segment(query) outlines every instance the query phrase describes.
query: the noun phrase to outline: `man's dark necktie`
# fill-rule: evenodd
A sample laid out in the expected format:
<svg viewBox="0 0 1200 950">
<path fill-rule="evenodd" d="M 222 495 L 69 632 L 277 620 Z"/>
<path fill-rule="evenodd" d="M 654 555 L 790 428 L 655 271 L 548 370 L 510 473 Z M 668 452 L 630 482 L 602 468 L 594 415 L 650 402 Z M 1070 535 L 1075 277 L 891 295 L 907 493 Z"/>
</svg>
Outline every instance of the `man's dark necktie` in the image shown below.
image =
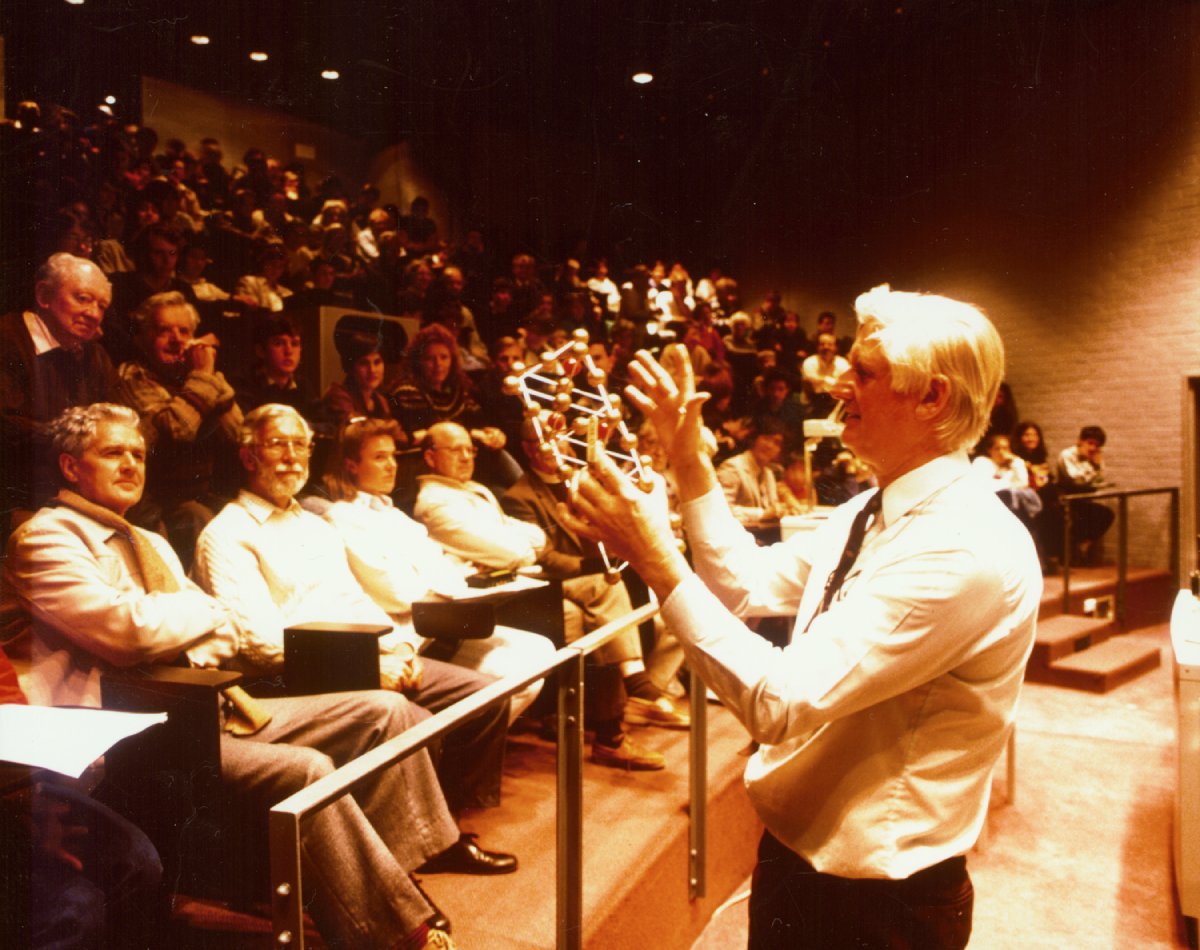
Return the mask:
<svg viewBox="0 0 1200 950">
<path fill-rule="evenodd" d="M 866 531 L 873 516 L 880 511 L 882 500 L 882 491 L 877 491 L 855 517 L 851 527 L 847 542 L 838 565 L 828 579 L 820 607 L 813 616 L 813 620 L 827 610 L 836 596 L 860 552 Z"/>
</svg>

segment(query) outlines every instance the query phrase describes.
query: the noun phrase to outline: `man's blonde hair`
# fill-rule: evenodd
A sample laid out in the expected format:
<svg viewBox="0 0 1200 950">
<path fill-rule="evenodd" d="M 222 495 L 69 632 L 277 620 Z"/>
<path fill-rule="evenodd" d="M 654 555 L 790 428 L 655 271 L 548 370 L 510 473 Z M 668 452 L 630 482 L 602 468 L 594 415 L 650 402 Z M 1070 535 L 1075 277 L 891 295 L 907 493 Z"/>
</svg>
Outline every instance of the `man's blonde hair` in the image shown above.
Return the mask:
<svg viewBox="0 0 1200 950">
<path fill-rule="evenodd" d="M 858 297 L 855 305 L 860 327 L 859 338 L 877 345 L 890 367 L 893 391 L 903 395 L 924 396 L 935 377 L 944 377 L 951 393 L 946 409 L 934 424 L 941 447 L 948 451 L 974 445 L 986 430 L 1005 367 L 1004 347 L 998 332 L 982 311 L 972 305 L 935 295 L 893 291 L 885 283 Z"/>
</svg>

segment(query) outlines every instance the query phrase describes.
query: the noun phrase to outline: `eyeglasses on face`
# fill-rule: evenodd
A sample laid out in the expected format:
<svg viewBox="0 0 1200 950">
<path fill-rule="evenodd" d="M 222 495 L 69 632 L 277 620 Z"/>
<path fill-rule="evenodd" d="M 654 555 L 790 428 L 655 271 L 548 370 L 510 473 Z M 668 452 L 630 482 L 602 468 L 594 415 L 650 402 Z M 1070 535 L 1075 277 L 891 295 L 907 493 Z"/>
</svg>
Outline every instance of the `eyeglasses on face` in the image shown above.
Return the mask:
<svg viewBox="0 0 1200 950">
<path fill-rule="evenodd" d="M 453 447 L 443 446 L 434 446 L 434 450 L 467 457 L 475 457 L 478 453 L 477 447 L 473 445 L 467 446 L 457 446 Z"/>
<path fill-rule="evenodd" d="M 308 440 L 276 438 L 270 438 L 254 443 L 266 453 L 282 453 L 289 447 L 296 456 L 303 457 L 311 455 L 313 448 L 313 443 Z"/>
</svg>

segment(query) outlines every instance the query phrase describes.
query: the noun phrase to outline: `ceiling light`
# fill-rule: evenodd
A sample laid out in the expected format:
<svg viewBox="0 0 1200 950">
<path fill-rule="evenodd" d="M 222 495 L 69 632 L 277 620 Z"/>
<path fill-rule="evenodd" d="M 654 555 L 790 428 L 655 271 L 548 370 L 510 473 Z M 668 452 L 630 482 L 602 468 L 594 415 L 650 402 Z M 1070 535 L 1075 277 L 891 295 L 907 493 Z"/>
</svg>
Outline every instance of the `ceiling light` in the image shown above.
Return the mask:
<svg viewBox="0 0 1200 950">
<path fill-rule="evenodd" d="M 329 80 L 335 80 L 339 78 L 339 72 L 336 70 L 328 69 L 321 72 L 322 78 Z"/>
<path fill-rule="evenodd" d="M 107 104 L 112 105 L 116 103 L 115 97 L 111 95 L 107 95 L 104 100 Z"/>
<path fill-rule="evenodd" d="M 209 36 L 199 35 L 195 35 L 191 37 L 191 42 L 196 45 L 207 45 L 211 42 Z"/>
<path fill-rule="evenodd" d="M 249 55 L 250 59 L 257 62 L 262 62 L 268 60 L 268 55 L 263 52 L 251 52 Z"/>
<path fill-rule="evenodd" d="M 111 117 L 113 116 L 113 112 L 110 106 L 102 104 L 98 106 L 99 111 L 104 113 Z"/>
<path fill-rule="evenodd" d="M 84 2 L 84 0 L 66 0 L 66 2 L 72 5 L 82 5 Z"/>
<path fill-rule="evenodd" d="M 638 72 L 632 75 L 632 82 L 643 85 L 652 82 L 654 78 L 652 74 L 642 71 L 644 72 Z"/>
</svg>

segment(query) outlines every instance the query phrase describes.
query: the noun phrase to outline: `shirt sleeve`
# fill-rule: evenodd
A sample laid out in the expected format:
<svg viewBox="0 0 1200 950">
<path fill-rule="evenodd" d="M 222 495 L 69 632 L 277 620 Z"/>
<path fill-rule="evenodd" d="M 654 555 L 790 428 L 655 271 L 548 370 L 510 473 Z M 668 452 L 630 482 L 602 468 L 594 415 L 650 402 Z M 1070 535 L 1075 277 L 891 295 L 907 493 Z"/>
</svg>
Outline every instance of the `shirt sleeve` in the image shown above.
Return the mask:
<svg viewBox="0 0 1200 950">
<path fill-rule="evenodd" d="M 723 597 L 706 589 L 700 578 L 687 578 L 663 604 L 663 618 L 687 646 L 689 661 L 759 742 L 773 745 L 808 734 L 820 726 L 931 682 L 991 644 L 986 639 L 963 634 L 968 630 L 990 631 L 990 637 L 1003 635 L 1005 600 L 998 576 L 981 568 L 969 553 L 960 549 L 920 551 L 888 562 L 857 583 L 848 579 L 841 598 L 782 650 L 749 633 L 726 608 Z"/>
<path fill-rule="evenodd" d="M 768 547 L 759 547 L 754 538 L 741 527 L 720 490 L 715 489 L 704 496 L 687 503 L 682 508 L 684 527 L 692 551 L 696 573 L 730 611 L 741 617 L 795 615 L 811 569 L 811 563 L 804 551 L 805 538 L 799 537 Z"/>
</svg>

